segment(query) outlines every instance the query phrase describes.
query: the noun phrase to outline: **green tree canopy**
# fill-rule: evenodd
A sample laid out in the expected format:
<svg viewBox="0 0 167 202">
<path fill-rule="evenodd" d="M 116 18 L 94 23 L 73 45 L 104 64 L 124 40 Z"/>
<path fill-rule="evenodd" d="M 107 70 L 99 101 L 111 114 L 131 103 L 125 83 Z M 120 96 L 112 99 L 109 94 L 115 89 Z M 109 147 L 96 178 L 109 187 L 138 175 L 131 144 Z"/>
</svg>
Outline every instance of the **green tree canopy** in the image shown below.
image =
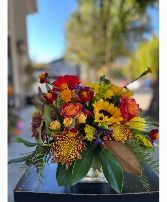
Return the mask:
<svg viewBox="0 0 167 202">
<path fill-rule="evenodd" d="M 159 68 L 159 39 L 155 34 L 152 39 L 148 41 L 145 40 L 141 41 L 138 47 L 133 53 L 130 58 L 128 64 L 126 69 L 125 67 L 125 74 L 131 72 L 131 78 L 129 79 L 133 79 L 139 76 L 139 72 L 143 72 L 146 68 L 147 67 L 151 67 L 153 71 L 152 73 L 152 77 L 155 78 L 157 77 L 157 72 Z"/>
<path fill-rule="evenodd" d="M 66 25 L 66 58 L 74 62 L 74 63 L 78 63 L 86 67 L 99 69 L 103 66 L 105 66 L 107 70 L 106 73 L 110 73 L 111 62 L 112 62 L 119 56 L 128 56 L 133 46 L 133 41 L 139 41 L 142 37 L 144 32 L 150 32 L 150 21 L 148 16 L 145 11 L 147 4 L 141 4 L 140 1 L 134 0 L 91 0 L 87 1 L 83 0 L 78 0 L 78 8 L 74 12 L 70 18 Z M 149 3 L 156 0 L 150 0 Z"/>
</svg>

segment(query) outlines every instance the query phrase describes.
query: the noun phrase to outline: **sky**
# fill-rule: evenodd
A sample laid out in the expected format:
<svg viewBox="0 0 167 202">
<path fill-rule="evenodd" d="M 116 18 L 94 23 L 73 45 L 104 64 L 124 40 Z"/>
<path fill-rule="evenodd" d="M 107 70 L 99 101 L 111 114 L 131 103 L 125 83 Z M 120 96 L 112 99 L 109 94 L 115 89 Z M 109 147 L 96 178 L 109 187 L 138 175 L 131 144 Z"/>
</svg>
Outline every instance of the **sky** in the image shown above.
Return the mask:
<svg viewBox="0 0 167 202">
<path fill-rule="evenodd" d="M 28 42 L 28 46 L 30 58 L 32 62 L 39 62 L 48 63 L 56 59 L 63 57 L 65 48 L 65 38 L 64 34 L 65 32 L 64 25 L 66 21 L 74 10 L 76 9 L 77 5 L 76 0 L 48 0 L 50 1 L 42 0 L 37 0 L 37 4 L 38 10 L 35 14 L 27 15 L 27 26 Z M 148 11 L 153 22 L 152 27 L 156 34 L 159 34 L 159 18 L 157 10 L 149 9 Z"/>
<path fill-rule="evenodd" d="M 47 0 L 37 0 L 37 3 L 38 9 L 37 13 L 27 16 L 27 28 L 28 46 L 29 50 L 30 58 L 32 61 L 41 62 L 50 62 L 63 56 L 64 55 L 65 39 L 64 35 L 65 31 L 64 26 L 65 21 L 69 19 L 68 18 L 77 5 L 76 0 L 60 0 L 62 1 L 54 0 L 49 0 L 49 4 Z"/>
</svg>

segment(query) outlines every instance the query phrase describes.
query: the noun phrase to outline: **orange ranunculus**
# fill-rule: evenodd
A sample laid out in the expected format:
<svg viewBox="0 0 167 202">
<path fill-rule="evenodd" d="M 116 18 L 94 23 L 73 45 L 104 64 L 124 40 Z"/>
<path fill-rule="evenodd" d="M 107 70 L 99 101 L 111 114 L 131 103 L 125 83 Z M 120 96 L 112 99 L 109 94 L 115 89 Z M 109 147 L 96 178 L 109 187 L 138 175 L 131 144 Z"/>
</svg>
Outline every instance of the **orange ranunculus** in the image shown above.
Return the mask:
<svg viewBox="0 0 167 202">
<path fill-rule="evenodd" d="M 79 103 L 72 103 L 68 104 L 64 104 L 62 107 L 62 115 L 65 117 L 69 117 L 73 118 L 74 117 L 82 111 L 83 107 L 83 105 Z"/>
<path fill-rule="evenodd" d="M 123 119 L 124 117 L 125 122 L 129 121 L 133 118 L 138 116 L 140 113 L 139 105 L 136 103 L 135 99 L 129 99 L 126 97 L 121 97 L 120 100 L 119 108 L 122 114 Z"/>
</svg>

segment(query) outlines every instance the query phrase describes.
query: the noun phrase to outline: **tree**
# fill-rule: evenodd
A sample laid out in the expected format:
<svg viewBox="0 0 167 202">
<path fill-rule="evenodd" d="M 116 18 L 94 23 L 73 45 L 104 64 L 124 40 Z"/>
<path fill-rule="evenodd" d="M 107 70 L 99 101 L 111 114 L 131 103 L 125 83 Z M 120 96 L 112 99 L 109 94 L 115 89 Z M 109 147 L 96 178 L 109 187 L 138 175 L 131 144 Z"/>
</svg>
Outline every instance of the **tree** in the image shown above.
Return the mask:
<svg viewBox="0 0 167 202">
<path fill-rule="evenodd" d="M 134 40 L 140 40 L 142 37 L 144 32 L 150 32 L 150 21 L 145 11 L 147 4 L 141 4 L 140 1 L 134 0 L 124 1 L 126 0 L 91 0 L 87 1 L 83 0 L 78 0 L 78 6 L 77 10 L 73 13 L 66 25 L 66 57 L 75 63 L 79 63 L 86 67 L 97 69 L 101 68 L 103 65 L 106 69 L 106 75 L 110 77 L 111 63 L 119 56 L 128 56 L 132 49 Z"/>
<path fill-rule="evenodd" d="M 155 34 L 151 40 L 142 40 L 139 44 L 137 48 L 132 54 L 129 60 L 129 62 L 124 70 L 124 72 L 127 77 L 130 76 L 129 81 L 130 80 L 137 78 L 139 76 L 139 72 L 143 72 L 146 68 L 147 67 L 151 67 L 153 71 L 152 74 L 152 78 L 156 79 L 159 66 L 159 39 Z M 128 71 L 128 75 L 127 73 Z M 130 71 L 130 75 L 129 74 Z"/>
</svg>

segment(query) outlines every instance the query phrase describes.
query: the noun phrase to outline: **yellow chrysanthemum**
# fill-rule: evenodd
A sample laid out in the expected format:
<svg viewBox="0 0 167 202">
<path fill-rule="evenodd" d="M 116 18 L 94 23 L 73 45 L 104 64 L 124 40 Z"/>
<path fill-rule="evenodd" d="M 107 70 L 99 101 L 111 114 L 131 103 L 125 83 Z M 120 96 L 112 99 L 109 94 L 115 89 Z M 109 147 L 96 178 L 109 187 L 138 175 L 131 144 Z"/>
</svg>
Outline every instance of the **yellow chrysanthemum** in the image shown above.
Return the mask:
<svg viewBox="0 0 167 202">
<path fill-rule="evenodd" d="M 114 85 L 112 85 L 111 88 L 112 92 L 113 91 L 115 95 L 120 96 L 124 96 L 129 98 L 129 97 L 133 95 L 133 92 L 128 89 L 125 89 L 125 88 Z"/>
<path fill-rule="evenodd" d="M 50 143 L 51 149 L 51 155 L 53 155 L 53 157 L 52 162 L 61 163 L 62 165 L 65 163 L 67 167 L 72 164 L 72 162 L 78 159 L 82 158 L 80 154 L 82 151 L 86 149 L 85 144 L 82 140 L 84 139 L 84 137 L 80 135 L 75 136 L 73 137 L 69 137 L 69 134 L 65 132 L 62 132 L 54 136 L 55 142 L 51 144 Z"/>
<path fill-rule="evenodd" d="M 86 139 L 89 141 L 91 141 L 95 138 L 94 137 L 93 135 L 96 133 L 96 129 L 93 127 L 87 124 L 86 125 L 84 129 L 86 135 Z"/>
<path fill-rule="evenodd" d="M 145 119 L 140 117 L 136 117 L 132 119 L 128 122 L 130 128 L 136 129 L 141 131 L 145 131 L 148 127 L 148 124 L 145 123 Z"/>
<path fill-rule="evenodd" d="M 113 124 L 111 128 L 113 129 L 112 136 L 113 140 L 120 142 L 125 143 L 125 141 L 133 137 L 129 127 L 124 125 L 118 124 Z"/>
<path fill-rule="evenodd" d="M 96 122 L 100 123 L 104 122 L 108 124 L 109 125 L 110 125 L 114 123 L 121 123 L 119 122 L 123 120 L 122 116 L 121 118 L 121 114 L 120 110 L 111 103 L 111 105 L 109 102 L 101 100 L 98 101 L 93 104 L 94 109 L 95 121 Z"/>
<path fill-rule="evenodd" d="M 151 142 L 142 135 L 140 134 L 136 134 L 135 137 L 135 139 L 139 142 L 143 144 L 147 147 L 152 147 L 152 146 Z"/>
<path fill-rule="evenodd" d="M 67 102 L 71 101 L 73 95 L 71 90 L 69 89 L 65 89 L 61 91 L 60 95 L 61 99 L 65 102 Z"/>
</svg>

